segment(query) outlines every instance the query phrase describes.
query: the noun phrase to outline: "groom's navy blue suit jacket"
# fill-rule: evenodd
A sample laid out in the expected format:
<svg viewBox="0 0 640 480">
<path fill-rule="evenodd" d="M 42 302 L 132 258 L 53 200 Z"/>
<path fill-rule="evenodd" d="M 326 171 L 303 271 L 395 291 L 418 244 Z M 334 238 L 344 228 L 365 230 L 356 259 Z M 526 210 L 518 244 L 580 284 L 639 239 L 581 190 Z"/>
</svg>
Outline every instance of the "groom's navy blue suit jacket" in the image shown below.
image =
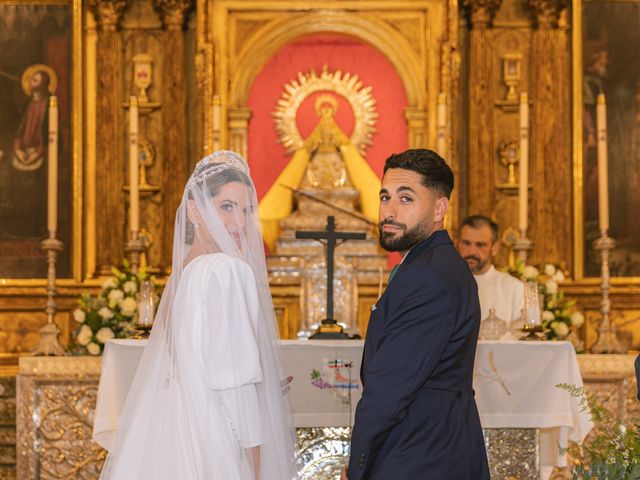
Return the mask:
<svg viewBox="0 0 640 480">
<path fill-rule="evenodd" d="M 480 322 L 480 309 L 476 283 L 466 263 L 456 251 L 447 232 L 441 229 L 410 250 L 371 313 L 364 349 L 361 376 L 364 387 L 362 397 L 357 407 L 351 442 L 351 453 L 348 471 L 348 480 L 482 480 L 490 478 L 481 427 L 472 389 L 473 368 Z"/>
</svg>

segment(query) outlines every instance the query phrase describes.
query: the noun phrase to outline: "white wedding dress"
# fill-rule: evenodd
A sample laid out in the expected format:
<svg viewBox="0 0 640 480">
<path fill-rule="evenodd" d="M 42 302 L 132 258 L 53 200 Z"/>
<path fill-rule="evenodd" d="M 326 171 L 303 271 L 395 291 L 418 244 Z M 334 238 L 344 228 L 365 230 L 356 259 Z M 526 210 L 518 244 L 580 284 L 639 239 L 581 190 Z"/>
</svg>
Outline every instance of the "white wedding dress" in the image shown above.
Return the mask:
<svg viewBox="0 0 640 480">
<path fill-rule="evenodd" d="M 293 452 L 295 439 L 288 402 L 282 387 L 283 375 L 275 327 L 275 319 L 268 287 L 260 233 L 253 210 L 247 213 L 249 220 L 242 218 L 242 236 L 232 230 L 235 240 L 229 234 L 229 222 L 225 223 L 225 210 L 218 216 L 208 203 L 228 200 L 214 194 L 230 168 L 246 173 L 246 164 L 231 152 L 221 152 L 200 162 L 188 184 L 176 220 L 173 272 L 165 289 L 152 332 L 121 414 L 114 441 L 100 479 L 191 480 L 205 479 L 236 480 L 289 480 L 295 477 Z M 203 214 L 190 229 L 187 207 L 189 201 Z M 199 255 L 187 256 L 196 243 Z M 256 204 L 255 193 L 251 187 L 250 205 Z"/>
</svg>

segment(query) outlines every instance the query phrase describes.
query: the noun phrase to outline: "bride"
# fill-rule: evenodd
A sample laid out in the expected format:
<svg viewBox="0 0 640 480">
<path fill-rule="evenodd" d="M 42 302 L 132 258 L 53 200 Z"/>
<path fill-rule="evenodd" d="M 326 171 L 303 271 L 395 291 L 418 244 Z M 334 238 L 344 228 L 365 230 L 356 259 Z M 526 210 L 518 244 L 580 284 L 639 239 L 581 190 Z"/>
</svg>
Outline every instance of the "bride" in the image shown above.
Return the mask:
<svg viewBox="0 0 640 480">
<path fill-rule="evenodd" d="M 172 272 L 162 297 L 152 331 L 121 414 L 114 442 L 101 474 L 101 479 L 190 480 L 288 480 L 295 478 L 294 453 L 295 439 L 287 397 L 283 392 L 283 374 L 277 338 L 277 330 L 268 284 L 262 237 L 259 227 L 256 195 L 245 160 L 234 152 L 218 151 L 200 161 L 188 181 L 175 220 Z"/>
</svg>

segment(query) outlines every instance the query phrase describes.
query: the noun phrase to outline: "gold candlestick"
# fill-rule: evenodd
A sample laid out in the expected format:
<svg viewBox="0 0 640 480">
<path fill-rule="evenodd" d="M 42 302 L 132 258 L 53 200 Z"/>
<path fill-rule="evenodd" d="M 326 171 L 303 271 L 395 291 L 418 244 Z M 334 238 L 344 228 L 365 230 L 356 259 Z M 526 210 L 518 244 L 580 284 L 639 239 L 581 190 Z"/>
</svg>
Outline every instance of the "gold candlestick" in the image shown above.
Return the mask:
<svg viewBox="0 0 640 480">
<path fill-rule="evenodd" d="M 55 238 L 55 232 L 51 232 L 50 238 L 44 240 L 41 245 L 43 250 L 47 252 L 48 269 L 47 282 L 47 301 L 45 310 L 47 315 L 47 323 L 39 330 L 40 336 L 38 343 L 32 353 L 32 355 L 43 356 L 60 356 L 65 355 L 65 351 L 58 341 L 58 335 L 60 331 L 54 322 L 56 310 L 55 296 L 56 292 L 56 264 L 57 256 L 63 247 L 63 243 Z"/>
<path fill-rule="evenodd" d="M 141 258 L 142 254 L 146 251 L 147 245 L 145 239 L 141 237 L 138 233 L 132 231 L 130 235 L 130 239 L 127 243 L 125 250 L 128 255 L 131 266 L 131 272 L 137 275 L 139 267 L 141 263 Z"/>
<path fill-rule="evenodd" d="M 513 245 L 512 250 L 516 251 L 519 259 L 525 266 L 527 261 L 529 251 L 532 250 L 532 243 L 527 237 L 527 229 L 520 229 L 520 238 L 517 239 Z"/>
<path fill-rule="evenodd" d="M 609 296 L 610 282 L 609 257 L 609 253 L 615 246 L 615 241 L 609 237 L 606 229 L 602 229 L 600 238 L 594 242 L 594 248 L 601 252 L 601 288 L 602 294 L 601 307 L 602 321 L 598 329 L 598 338 L 595 344 L 591 348 L 591 353 L 626 353 L 627 349 L 619 340 L 617 336 L 617 329 L 612 325 L 610 320 L 611 304 Z"/>
</svg>

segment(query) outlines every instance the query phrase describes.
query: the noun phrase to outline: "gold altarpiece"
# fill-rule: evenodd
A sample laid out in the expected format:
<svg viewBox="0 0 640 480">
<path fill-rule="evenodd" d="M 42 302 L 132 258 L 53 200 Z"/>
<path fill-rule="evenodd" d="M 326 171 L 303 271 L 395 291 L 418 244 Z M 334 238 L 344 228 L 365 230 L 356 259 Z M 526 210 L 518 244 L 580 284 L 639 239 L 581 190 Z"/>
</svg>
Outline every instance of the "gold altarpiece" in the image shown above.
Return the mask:
<svg viewBox="0 0 640 480">
<path fill-rule="evenodd" d="M 126 98 L 138 92 L 133 77 L 135 55 L 150 54 L 152 69 L 148 98 L 140 107 L 147 183 L 142 200 L 143 226 L 150 241 L 147 258 L 159 279 L 166 278 L 170 265 L 172 219 L 185 177 L 200 154 L 222 146 L 247 153 L 247 126 L 252 116 L 248 104 L 248 92 L 262 65 L 281 48 L 299 37 L 319 32 L 351 35 L 375 47 L 389 59 L 404 83 L 408 104 L 403 114 L 408 127 L 408 146 L 416 147 L 436 144 L 437 92 L 444 92 L 448 108 L 445 154 L 459 179 L 449 221 L 454 233 L 463 214 L 489 213 L 507 230 L 517 224 L 515 189 L 508 182 L 508 167 L 501 161 L 517 133 L 517 114 L 509 92 L 529 91 L 533 110 L 531 143 L 532 263 L 550 262 L 564 266 L 572 279 L 562 287 L 586 309 L 588 321 L 582 332 L 588 348 L 595 340 L 598 318 L 598 280 L 582 276 L 579 230 L 576 225 L 583 210 L 580 164 L 579 117 L 581 31 L 580 2 L 569 4 L 560 0 L 507 0 L 425 1 L 365 0 L 351 3 L 347 10 L 343 1 L 318 1 L 310 8 L 305 1 L 197 0 L 73 0 L 73 82 L 75 94 L 73 106 L 73 240 L 65 247 L 72 252 L 72 277 L 59 280 L 57 321 L 65 345 L 74 326 L 70 313 L 80 292 L 99 289 L 100 275 L 123 260 L 126 237 Z M 11 366 L 35 345 L 37 329 L 45 322 L 45 280 L 4 279 L 0 283 L 0 361 Z M 640 281 L 637 277 L 613 280 L 614 319 L 621 317 L 634 346 L 639 345 Z M 299 285 L 272 285 L 282 336 L 294 336 L 299 318 Z M 359 304 L 362 325 L 377 295 L 377 286 L 362 286 Z"/>
<path fill-rule="evenodd" d="M 532 116 L 530 191 L 533 250 L 531 263 L 560 263 L 572 278 L 562 288 L 587 311 L 587 321 L 581 332 L 588 348 L 595 341 L 599 315 L 598 279 L 583 277 L 580 231 L 576 227 L 583 212 L 580 139 L 581 31 L 581 1 L 547 0 L 377 0 L 341 1 L 264 0 L 73 0 L 73 83 L 76 93 L 73 105 L 73 229 L 71 278 L 59 280 L 56 322 L 61 330 L 61 343 L 68 344 L 74 324 L 70 314 L 80 293 L 99 289 L 101 275 L 122 261 L 126 236 L 126 98 L 138 92 L 133 77 L 135 55 L 150 54 L 152 69 L 148 98 L 141 106 L 141 127 L 145 150 L 146 189 L 143 193 L 143 225 L 150 241 L 147 260 L 161 280 L 169 273 L 173 215 L 187 174 L 200 156 L 222 146 L 247 154 L 250 88 L 261 67 L 282 47 L 300 37 L 318 32 L 351 35 L 375 47 L 388 58 L 404 82 L 408 103 L 404 115 L 408 128 L 408 146 L 417 147 L 436 145 L 437 93 L 444 92 L 447 106 L 445 154 L 458 180 L 449 221 L 454 232 L 464 214 L 483 213 L 496 218 L 504 229 L 518 225 L 515 189 L 508 183 L 508 147 L 518 135 L 516 106 L 509 92 L 530 92 Z M 17 360 L 36 344 L 38 328 L 45 323 L 45 280 L 0 279 L 0 357 L 2 382 L 17 374 Z M 613 280 L 612 302 L 636 348 L 640 345 L 640 278 L 623 278 Z M 589 357 L 581 362 L 602 389 L 619 388 L 619 405 L 630 405 L 628 360 L 623 376 L 611 357 Z M 273 283 L 272 291 L 282 337 L 295 337 L 300 319 L 300 285 Z M 359 323 L 365 328 L 370 306 L 377 299 L 378 285 L 362 284 L 358 301 Z M 10 432 L 13 413 L 6 413 L 1 448 L 11 444 Z M 8 412 L 13 411 L 12 387 L 5 382 L 1 400 Z M 94 383 L 97 371 L 93 363 L 87 374 Z M 62 369 L 65 378 L 77 375 Z"/>
<path fill-rule="evenodd" d="M 460 122 L 452 112 L 460 109 L 459 83 L 458 4 L 441 0 L 409 1 L 357 1 L 346 10 L 342 1 L 315 2 L 312 9 L 305 1 L 259 1 L 119 0 L 90 0 L 74 2 L 74 91 L 83 93 L 74 97 L 74 166 L 73 243 L 64 246 L 72 252 L 73 265 L 72 278 L 58 280 L 56 322 L 62 331 L 61 343 L 68 344 L 74 326 L 70 313 L 80 292 L 98 290 L 101 276 L 108 273 L 111 266 L 120 264 L 125 254 L 127 211 L 126 141 L 129 95 L 140 95 L 134 77 L 137 56 L 146 55 L 150 66 L 146 98 L 140 99 L 140 131 L 144 157 L 141 208 L 142 227 L 149 242 L 146 260 L 161 281 L 170 271 L 172 220 L 184 182 L 193 164 L 205 152 L 225 147 L 247 154 L 247 126 L 252 114 L 246 102 L 251 84 L 264 63 L 281 48 L 299 37 L 319 32 L 351 35 L 375 47 L 387 57 L 404 82 L 408 103 L 404 115 L 408 128 L 408 146 L 417 147 L 435 144 L 437 95 L 428 92 L 445 92 L 448 106 L 447 156 L 456 173 L 461 173 L 452 138 L 459 137 Z M 3 280 L 0 295 L 0 327 L 8 334 L 0 340 L 0 357 L 6 365 L 16 365 L 18 357 L 30 351 L 36 341 L 36 331 L 44 322 L 45 280 Z M 273 285 L 273 292 L 283 337 L 294 336 L 299 318 L 299 285 Z M 359 309 L 363 322 L 378 293 L 377 285 L 362 288 Z M 450 222 L 455 225 L 459 200 L 456 196 Z"/>
<path fill-rule="evenodd" d="M 74 326 L 70 313 L 80 292 L 99 289 L 101 275 L 123 260 L 126 237 L 126 165 L 127 97 L 138 92 L 133 77 L 135 55 L 148 54 L 152 65 L 150 86 L 140 108 L 146 182 L 142 202 L 143 226 L 150 242 L 147 258 L 159 279 L 166 278 L 170 265 L 172 219 L 185 177 L 200 154 L 223 146 L 246 153 L 251 112 L 248 106 L 249 90 L 262 65 L 282 47 L 302 36 L 323 32 L 351 35 L 375 47 L 387 57 L 403 81 L 408 103 L 404 113 L 410 147 L 428 146 L 436 143 L 437 92 L 445 92 L 447 111 L 445 154 L 459 179 L 449 220 L 454 236 L 461 217 L 474 212 L 492 215 L 506 231 L 518 224 L 515 191 L 509 180 L 505 154 L 517 136 L 517 115 L 512 94 L 528 90 L 533 111 L 531 145 L 532 263 L 550 262 L 562 265 L 572 279 L 562 287 L 587 311 L 587 323 L 581 332 L 588 348 L 595 340 L 599 314 L 598 279 L 583 277 L 580 229 L 576 226 L 583 211 L 580 148 L 581 3 L 556 0 L 505 0 L 425 1 L 365 0 L 351 3 L 347 9 L 342 1 L 316 1 L 311 8 L 305 1 L 198 0 L 73 0 L 73 83 L 75 92 L 73 107 L 73 240 L 64 247 L 72 251 L 72 277 L 58 280 L 57 317 L 62 343 L 67 344 Z M 0 280 L 0 362 L 11 366 L 35 345 L 37 329 L 45 322 L 45 279 L 19 280 L 8 278 Z M 640 280 L 636 278 L 613 279 L 614 322 L 619 316 L 634 346 L 640 345 Z M 273 294 L 283 337 L 294 336 L 300 316 L 298 284 L 273 284 Z M 365 325 L 369 308 L 377 296 L 377 285 L 362 285 L 359 303 L 360 324 Z"/>
</svg>

